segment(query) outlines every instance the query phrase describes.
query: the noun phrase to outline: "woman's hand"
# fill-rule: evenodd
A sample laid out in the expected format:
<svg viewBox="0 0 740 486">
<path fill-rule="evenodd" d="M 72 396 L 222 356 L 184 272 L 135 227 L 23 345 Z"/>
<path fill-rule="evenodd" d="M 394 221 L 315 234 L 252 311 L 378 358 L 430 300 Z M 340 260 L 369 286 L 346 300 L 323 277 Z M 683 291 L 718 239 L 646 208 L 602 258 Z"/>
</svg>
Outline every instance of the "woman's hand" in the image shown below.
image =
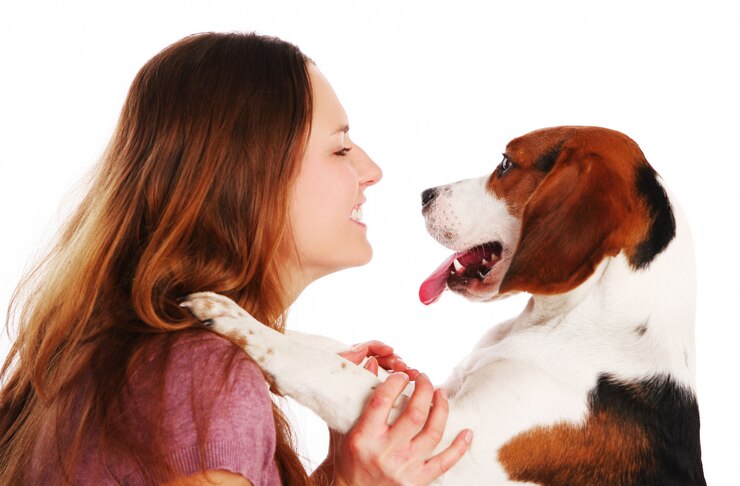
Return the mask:
<svg viewBox="0 0 740 486">
<path fill-rule="evenodd" d="M 314 479 L 336 485 L 425 485 L 442 475 L 459 460 L 469 447 L 473 431 L 466 430 L 460 433 L 448 448 L 433 457 L 429 457 L 442 439 L 449 409 L 443 390 L 434 390 L 428 377 L 411 369 L 416 380 L 415 390 L 405 410 L 391 427 L 387 425 L 388 416 L 394 403 L 409 382 L 408 367 L 393 352 L 392 348 L 376 341 L 355 347 L 352 351 L 339 354 L 353 362 L 359 363 L 367 356 L 371 356 L 364 366 L 377 373 L 378 364 L 389 370 L 402 371 L 393 374 L 374 391 L 361 417 L 352 429 L 344 436 L 330 430 L 330 450 L 327 459 L 316 471 Z"/>
<path fill-rule="evenodd" d="M 386 425 L 392 405 L 410 381 L 404 373 L 394 373 L 374 391 L 361 417 L 352 429 L 343 437 L 334 437 L 334 485 L 426 485 L 446 472 L 462 457 L 469 447 L 473 434 L 468 430 L 461 432 L 447 449 L 432 457 L 432 453 L 442 439 L 448 413 L 448 402 L 442 390 L 434 390 L 428 378 L 422 374 L 417 377 L 415 390 L 405 410 L 391 426 Z"/>
<path fill-rule="evenodd" d="M 351 350 L 339 353 L 339 355 L 356 364 L 362 363 L 363 359 L 368 358 L 364 366 L 367 369 L 377 375 L 379 366 L 390 372 L 402 372 L 407 374 L 412 381 L 420 373 L 416 370 L 408 367 L 401 357 L 395 354 L 393 348 L 377 340 L 373 340 L 354 346 Z"/>
</svg>

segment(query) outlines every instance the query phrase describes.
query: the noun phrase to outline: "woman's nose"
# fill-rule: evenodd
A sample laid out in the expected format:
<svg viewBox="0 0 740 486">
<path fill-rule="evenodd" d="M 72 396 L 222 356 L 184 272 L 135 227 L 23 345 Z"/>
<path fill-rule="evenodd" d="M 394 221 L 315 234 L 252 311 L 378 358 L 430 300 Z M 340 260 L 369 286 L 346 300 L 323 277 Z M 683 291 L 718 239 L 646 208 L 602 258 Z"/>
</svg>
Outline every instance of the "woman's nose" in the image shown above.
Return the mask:
<svg viewBox="0 0 740 486">
<path fill-rule="evenodd" d="M 361 155 L 362 159 L 361 164 L 361 183 L 365 185 L 371 185 L 375 184 L 381 180 L 383 175 L 381 168 L 360 148 Z"/>
</svg>

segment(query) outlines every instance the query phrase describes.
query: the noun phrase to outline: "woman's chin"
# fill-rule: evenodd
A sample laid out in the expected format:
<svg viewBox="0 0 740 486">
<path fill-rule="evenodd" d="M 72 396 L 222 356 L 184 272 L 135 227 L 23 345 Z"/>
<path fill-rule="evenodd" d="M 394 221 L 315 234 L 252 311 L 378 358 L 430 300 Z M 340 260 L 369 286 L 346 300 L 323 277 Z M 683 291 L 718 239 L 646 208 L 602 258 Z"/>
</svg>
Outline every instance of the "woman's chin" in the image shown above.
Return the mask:
<svg viewBox="0 0 740 486">
<path fill-rule="evenodd" d="M 365 243 L 360 260 L 360 262 L 357 266 L 365 265 L 371 261 L 373 256 L 373 249 L 369 241 L 365 240 Z"/>
<path fill-rule="evenodd" d="M 367 264 L 371 261 L 373 256 L 373 252 L 372 247 L 368 246 L 361 251 L 359 251 L 346 259 L 342 264 L 338 265 L 335 271 L 338 271 L 344 269 L 358 267 L 363 266 Z"/>
<path fill-rule="evenodd" d="M 367 264 L 372 260 L 373 254 L 373 249 L 368 243 L 361 248 L 359 248 L 351 254 L 346 254 L 346 256 L 339 261 L 336 261 L 330 273 L 333 273 L 345 269 L 363 266 Z"/>
</svg>

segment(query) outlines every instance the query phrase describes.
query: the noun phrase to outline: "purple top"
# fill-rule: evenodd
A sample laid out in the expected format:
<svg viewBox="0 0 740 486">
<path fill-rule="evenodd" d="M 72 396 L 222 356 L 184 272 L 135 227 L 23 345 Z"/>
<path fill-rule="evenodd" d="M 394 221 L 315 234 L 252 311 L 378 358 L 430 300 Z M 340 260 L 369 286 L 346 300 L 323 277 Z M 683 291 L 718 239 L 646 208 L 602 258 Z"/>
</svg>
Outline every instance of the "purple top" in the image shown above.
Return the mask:
<svg viewBox="0 0 740 486">
<path fill-rule="evenodd" d="M 166 456 L 176 470 L 186 476 L 205 469 L 222 469 L 243 475 L 255 485 L 280 485 L 280 479 L 274 459 L 276 441 L 270 394 L 260 369 L 244 355 L 238 354 L 234 360 L 233 344 L 211 332 L 181 337 L 172 345 L 164 381 L 164 416 L 157 419 L 148 404 L 163 386 L 152 377 L 151 371 L 162 356 L 162 350 L 149 345 L 143 363 L 132 374 L 132 392 L 126 403 L 129 423 L 137 441 L 151 441 L 151 421 L 161 419 L 164 430 Z M 86 434 L 80 465 L 71 482 L 76 485 L 104 485 L 109 484 L 146 485 L 145 468 L 124 453 L 105 451 L 95 429 Z M 32 462 L 31 484 L 62 484 L 59 471 L 59 457 L 64 455 L 64 440 L 58 441 L 59 449 L 49 443 L 51 431 L 47 430 L 46 436 L 38 441 Z M 205 430 L 198 430 L 193 415 L 207 417 Z M 207 437 L 202 447 L 198 447 L 202 437 Z M 224 386 L 216 386 L 224 379 Z"/>
</svg>

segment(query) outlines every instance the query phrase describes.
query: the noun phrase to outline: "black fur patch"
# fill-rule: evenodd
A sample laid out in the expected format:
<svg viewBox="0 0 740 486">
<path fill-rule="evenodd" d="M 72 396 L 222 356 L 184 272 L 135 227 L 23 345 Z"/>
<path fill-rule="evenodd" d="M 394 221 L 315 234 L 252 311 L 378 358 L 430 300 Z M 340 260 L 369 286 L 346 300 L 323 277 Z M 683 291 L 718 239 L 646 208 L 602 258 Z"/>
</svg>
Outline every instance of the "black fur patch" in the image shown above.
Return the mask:
<svg viewBox="0 0 740 486">
<path fill-rule="evenodd" d="M 636 175 L 636 184 L 638 193 L 644 200 L 648 208 L 651 224 L 646 239 L 641 242 L 629 261 L 635 269 L 645 268 L 655 257 L 663 251 L 675 236 L 676 225 L 672 209 L 666 193 L 662 186 L 657 182 L 657 173 L 646 161 L 638 167 Z"/>
<path fill-rule="evenodd" d="M 650 442 L 649 451 L 641 462 L 645 466 L 639 474 L 626 484 L 659 486 L 678 485 L 706 485 L 701 458 L 699 431 L 700 426 L 698 406 L 693 393 L 676 384 L 670 377 L 658 375 L 650 379 L 637 382 L 622 382 L 604 373 L 600 378 L 596 388 L 590 393 L 589 402 L 592 413 L 605 413 L 631 424 L 638 424 L 645 430 Z"/>
<path fill-rule="evenodd" d="M 561 142 L 556 145 L 552 147 L 545 152 L 536 159 L 534 163 L 534 167 L 543 172 L 549 172 L 554 165 L 562 149 L 563 142 Z"/>
</svg>

